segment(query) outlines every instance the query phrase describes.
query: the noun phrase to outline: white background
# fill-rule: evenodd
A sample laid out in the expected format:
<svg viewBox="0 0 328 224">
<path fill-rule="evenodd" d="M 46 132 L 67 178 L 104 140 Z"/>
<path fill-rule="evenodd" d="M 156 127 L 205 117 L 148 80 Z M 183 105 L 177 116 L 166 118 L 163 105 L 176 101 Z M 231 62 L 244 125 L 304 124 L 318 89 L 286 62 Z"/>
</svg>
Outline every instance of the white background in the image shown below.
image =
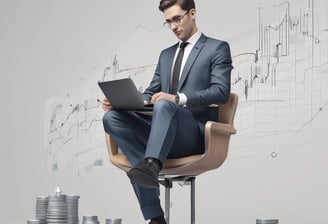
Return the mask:
<svg viewBox="0 0 328 224">
<path fill-rule="evenodd" d="M 121 69 L 156 63 L 160 50 L 177 41 L 170 31 L 162 29 L 163 16 L 158 9 L 158 1 L 150 0 L 128 1 L 102 1 L 70 0 L 66 1 L 34 0 L 30 1 L 14 0 L 10 1 L 0 0 L 0 7 L 0 135 L 1 185 L 0 219 L 3 224 L 25 223 L 27 219 L 34 219 L 35 196 L 50 194 L 59 182 L 65 192 L 80 195 L 80 215 L 94 214 L 99 216 L 101 223 L 108 217 L 123 217 L 123 223 L 144 223 L 128 180 L 123 172 L 113 169 L 102 169 L 79 173 L 68 171 L 64 176 L 49 171 L 46 164 L 47 154 L 44 142 L 45 125 L 46 121 L 44 114 L 46 102 L 53 97 L 63 98 L 85 77 L 101 75 L 105 67 L 111 64 L 113 54 L 118 54 Z M 327 91 L 323 91 L 327 86 L 327 67 L 322 66 L 322 71 L 313 74 L 320 74 L 322 82 L 313 81 L 310 85 L 302 86 L 313 98 L 304 101 L 304 109 L 299 109 L 297 114 L 303 113 L 309 118 L 294 118 L 291 113 L 292 127 L 287 132 L 288 136 L 278 137 L 283 133 L 279 127 L 275 129 L 273 142 L 266 142 L 270 146 L 265 148 L 266 139 L 253 140 L 263 137 L 257 129 L 251 136 L 247 130 L 252 128 L 251 122 L 261 130 L 262 123 L 266 128 L 279 121 L 279 117 L 263 116 L 255 119 L 247 117 L 249 110 L 253 113 L 243 95 L 239 92 L 241 101 L 236 119 L 237 136 L 233 136 L 230 156 L 222 168 L 216 171 L 207 173 L 197 178 L 196 192 L 197 198 L 196 217 L 197 223 L 255 223 L 256 218 L 267 217 L 279 218 L 281 223 L 327 223 L 326 209 L 328 180 L 326 173 L 327 167 L 327 115 L 326 99 Z M 230 43 L 233 55 L 250 51 L 254 52 L 256 48 L 258 17 L 258 1 L 231 0 L 233 1 L 198 1 L 198 24 L 201 31 L 210 36 L 226 40 Z M 173 193 L 172 223 L 189 223 L 188 189 L 177 186 Z M 269 89 L 259 85 L 257 89 L 250 90 L 250 100 L 261 99 L 262 92 L 267 99 L 274 94 L 274 99 L 286 99 L 277 90 L 285 88 Z M 320 52 L 317 47 L 315 61 L 312 65 L 324 63 L 327 58 L 327 41 L 324 41 Z M 302 39 L 293 43 L 304 42 L 303 48 L 298 48 L 298 55 L 304 55 L 304 68 L 311 59 L 307 58 L 306 48 L 312 41 Z M 312 1 L 291 1 L 296 12 L 302 7 L 306 8 Z M 327 27 L 327 15 L 323 15 L 316 28 Z M 328 13 L 327 3 L 318 1 L 326 14 Z M 263 114 L 267 114 L 265 103 L 254 108 L 263 110 Z M 280 155 L 276 159 L 270 156 L 272 151 L 277 151 Z M 318 102 L 312 99 L 319 93 L 322 100 Z M 278 3 L 281 1 L 263 1 L 263 4 Z M 323 109 L 318 116 L 314 116 L 321 105 Z M 234 77 L 240 69 L 236 63 Z M 323 63 L 316 63 L 322 57 Z M 327 40 L 327 34 L 321 35 Z M 235 86 L 236 92 L 241 87 Z M 299 95 L 299 88 L 294 91 Z M 281 109 L 279 102 L 276 108 Z M 307 107 L 308 101 L 313 103 Z M 281 115 L 275 111 L 274 115 Z"/>
</svg>

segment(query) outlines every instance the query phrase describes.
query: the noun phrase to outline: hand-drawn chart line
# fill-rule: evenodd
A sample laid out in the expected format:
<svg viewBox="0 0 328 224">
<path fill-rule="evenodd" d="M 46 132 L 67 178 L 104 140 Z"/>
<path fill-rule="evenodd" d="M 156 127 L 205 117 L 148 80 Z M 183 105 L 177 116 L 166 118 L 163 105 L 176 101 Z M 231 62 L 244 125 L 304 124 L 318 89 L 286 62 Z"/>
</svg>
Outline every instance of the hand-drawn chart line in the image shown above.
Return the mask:
<svg viewBox="0 0 328 224">
<path fill-rule="evenodd" d="M 272 157 L 277 157 L 282 151 L 286 149 L 286 148 L 300 132 L 303 130 L 317 118 L 320 114 L 321 113 L 326 109 L 328 105 L 328 100 L 323 106 L 319 108 L 317 112 L 306 122 L 294 133 L 293 134 L 281 147 L 278 151 L 272 152 Z"/>
</svg>

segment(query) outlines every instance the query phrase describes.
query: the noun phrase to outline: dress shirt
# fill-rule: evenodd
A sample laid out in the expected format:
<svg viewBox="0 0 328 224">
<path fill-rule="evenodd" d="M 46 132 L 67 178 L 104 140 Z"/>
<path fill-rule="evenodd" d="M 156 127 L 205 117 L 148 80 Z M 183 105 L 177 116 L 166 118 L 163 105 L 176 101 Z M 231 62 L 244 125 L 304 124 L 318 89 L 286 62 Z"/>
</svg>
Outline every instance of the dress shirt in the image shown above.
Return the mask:
<svg viewBox="0 0 328 224">
<path fill-rule="evenodd" d="M 186 62 L 194 46 L 198 40 L 201 36 L 201 32 L 199 31 L 198 30 L 195 34 L 186 41 L 184 42 L 188 42 L 188 45 L 186 45 L 184 52 L 183 60 L 182 61 L 180 73 L 180 77 Z M 179 96 L 179 105 L 186 105 L 187 101 L 187 98 L 185 94 L 179 92 L 177 93 Z M 176 51 L 174 59 L 173 64 L 174 65 L 176 59 L 179 51 L 180 49 L 180 45 L 182 42 L 183 41 L 179 41 L 179 44 Z M 171 74 L 173 74 L 173 68 L 172 66 L 172 70 Z"/>
</svg>

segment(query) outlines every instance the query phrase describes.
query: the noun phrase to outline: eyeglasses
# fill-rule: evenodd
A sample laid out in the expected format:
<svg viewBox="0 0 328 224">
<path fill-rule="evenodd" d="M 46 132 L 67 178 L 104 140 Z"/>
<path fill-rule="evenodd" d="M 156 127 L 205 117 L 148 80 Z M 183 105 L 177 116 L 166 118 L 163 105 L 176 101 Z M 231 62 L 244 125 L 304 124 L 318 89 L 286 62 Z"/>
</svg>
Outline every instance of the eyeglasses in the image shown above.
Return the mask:
<svg viewBox="0 0 328 224">
<path fill-rule="evenodd" d="M 186 12 L 186 13 L 182 15 L 173 17 L 173 19 L 172 20 L 168 20 L 165 22 L 164 22 L 163 26 L 168 29 L 171 29 L 172 24 L 176 25 L 177 26 L 181 24 L 184 17 L 184 16 L 188 14 L 190 10 L 189 10 L 187 11 Z"/>
</svg>

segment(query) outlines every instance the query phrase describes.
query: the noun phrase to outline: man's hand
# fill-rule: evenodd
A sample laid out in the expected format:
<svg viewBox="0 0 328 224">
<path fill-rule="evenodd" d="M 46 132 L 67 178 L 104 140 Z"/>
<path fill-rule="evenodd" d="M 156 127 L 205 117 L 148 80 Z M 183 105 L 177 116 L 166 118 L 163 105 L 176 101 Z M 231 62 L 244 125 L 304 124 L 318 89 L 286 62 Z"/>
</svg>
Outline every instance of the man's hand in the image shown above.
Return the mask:
<svg viewBox="0 0 328 224">
<path fill-rule="evenodd" d="M 162 92 L 158 92 L 160 93 L 155 93 L 152 97 L 150 103 L 154 104 L 156 101 L 164 99 L 167 100 L 174 102 L 175 102 L 175 95 L 170 94 Z"/>
<path fill-rule="evenodd" d="M 102 101 L 102 107 L 104 111 L 112 110 L 113 108 L 111 104 L 110 103 L 107 98 L 104 98 Z"/>
</svg>

